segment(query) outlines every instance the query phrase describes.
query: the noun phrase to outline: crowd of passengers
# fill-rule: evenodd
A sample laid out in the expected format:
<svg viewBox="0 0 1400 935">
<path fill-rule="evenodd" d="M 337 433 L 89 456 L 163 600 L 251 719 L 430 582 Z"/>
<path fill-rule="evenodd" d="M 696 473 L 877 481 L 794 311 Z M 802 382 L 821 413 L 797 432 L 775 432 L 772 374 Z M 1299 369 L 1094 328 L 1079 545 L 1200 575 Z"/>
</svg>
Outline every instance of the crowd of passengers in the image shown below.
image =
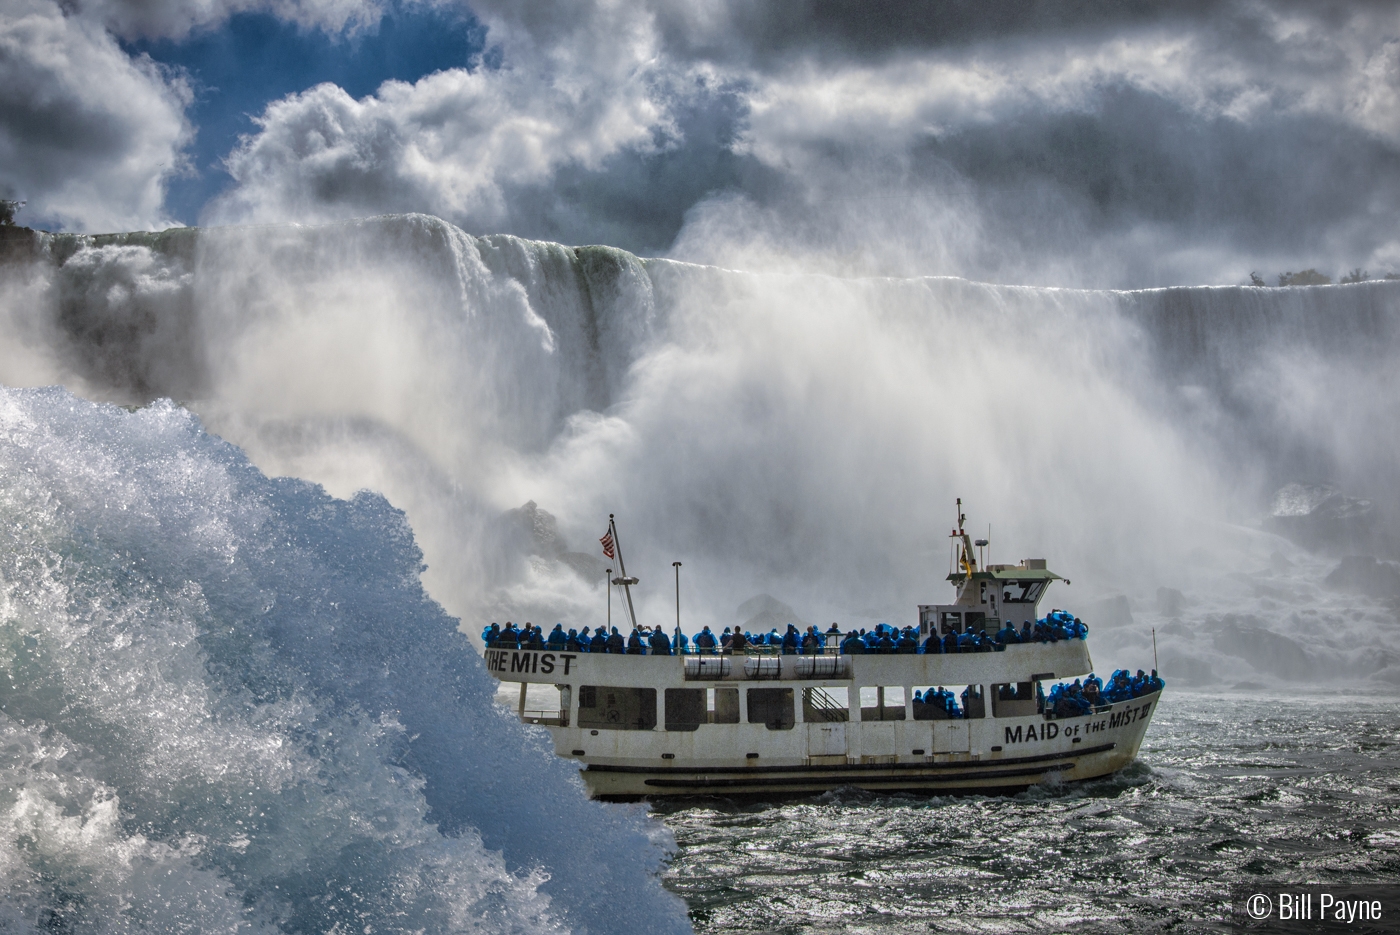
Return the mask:
<svg viewBox="0 0 1400 935">
<path fill-rule="evenodd" d="M 1041 683 L 1036 683 L 1037 713 L 1051 712 L 1060 719 L 1091 715 L 1096 708 L 1154 693 L 1164 688 L 1165 683 L 1154 668 L 1148 675 L 1140 668 L 1133 676 L 1127 669 L 1114 670 L 1107 686 L 1092 672 L 1082 682 L 1078 678 L 1072 683 L 1058 683 L 1053 685 L 1047 698 Z M 940 686 L 922 692 L 915 690 L 911 699 L 915 720 L 965 718 L 970 698 L 977 705 L 983 700 L 973 685 L 963 689 L 959 701 L 952 691 Z"/>
<path fill-rule="evenodd" d="M 1107 685 L 1092 672 L 1081 682 L 1078 678 L 1071 684 L 1059 683 L 1052 686 L 1048 697 L 1040 696 L 1038 707 L 1041 711 L 1050 710 L 1058 717 L 1074 717 L 1088 715 L 1098 706 L 1116 703 L 1160 691 L 1166 685 L 1155 668 L 1148 675 L 1141 669 L 1131 676 L 1126 668 L 1114 671 Z"/>
<path fill-rule="evenodd" d="M 540 627 L 527 622 L 520 629 L 508 621 L 504 628 L 494 622 L 482 631 L 483 640 L 489 648 L 550 650 L 563 652 L 647 655 L 726 655 L 754 650 L 793 655 L 816 655 L 825 653 L 829 644 L 838 644 L 840 654 L 922 654 L 995 652 L 1017 643 L 1050 643 L 1087 637 L 1088 627 L 1066 611 L 1054 610 L 1038 622 L 1024 621 L 1019 631 L 1010 620 L 994 634 L 973 627 L 964 632 L 931 633 L 921 642 L 916 627 L 898 629 L 882 622 L 869 631 L 853 629 L 843 634 L 835 622 L 824 634 L 812 625 L 803 633 L 790 623 L 783 635 L 775 628 L 762 635 L 727 627 L 717 637 L 707 625 L 693 640 L 678 632 L 675 644 L 662 628 L 635 627 L 625 639 L 616 627 L 565 631 L 560 623 L 546 636 Z"/>
</svg>

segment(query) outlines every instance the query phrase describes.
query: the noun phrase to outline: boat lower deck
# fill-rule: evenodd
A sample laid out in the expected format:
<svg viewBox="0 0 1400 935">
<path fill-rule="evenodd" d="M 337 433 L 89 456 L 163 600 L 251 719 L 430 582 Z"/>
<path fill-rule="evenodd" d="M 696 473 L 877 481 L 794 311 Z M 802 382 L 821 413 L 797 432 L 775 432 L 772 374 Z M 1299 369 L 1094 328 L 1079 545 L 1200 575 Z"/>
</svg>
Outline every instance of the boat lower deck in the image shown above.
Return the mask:
<svg viewBox="0 0 1400 935">
<path fill-rule="evenodd" d="M 1122 766 L 1101 764 L 1102 771 L 1091 768 L 1085 760 L 1103 754 L 1113 763 L 1122 758 L 1110 757 L 1117 744 L 1110 743 L 1072 753 L 978 761 L 967 760 L 938 763 L 861 763 L 729 768 L 662 768 L 635 766 L 589 766 L 583 772 L 585 781 L 596 798 L 629 799 L 644 797 L 687 795 L 774 795 L 819 793 L 839 788 L 851 787 L 880 792 L 909 791 L 953 794 L 975 792 L 1014 792 L 1051 780 L 1063 781 L 1087 770 L 1102 776 Z"/>
<path fill-rule="evenodd" d="M 932 794 L 1009 794 L 1046 782 L 1073 782 L 1106 776 L 1130 764 L 1136 755 L 1158 697 L 1157 693 L 1106 707 L 1085 718 L 1051 719 L 1038 716 L 961 722 L 981 737 L 1009 742 L 980 745 L 980 751 L 938 752 L 932 745 L 905 755 L 885 754 L 867 755 L 747 756 L 742 759 L 689 759 L 663 753 L 665 732 L 655 732 L 653 740 L 661 740 L 647 756 L 612 756 L 600 762 L 581 749 L 565 749 L 565 743 L 582 743 L 585 732 L 553 727 L 559 752 L 585 761 L 581 775 L 594 798 L 625 799 L 714 795 L 740 797 L 815 794 L 850 786 L 873 792 L 911 791 Z M 929 731 L 930 742 L 936 740 L 934 722 L 907 724 L 908 729 Z M 884 734 L 894 725 L 876 723 L 865 725 Z M 845 726 L 854 735 L 861 733 L 861 721 Z"/>
</svg>

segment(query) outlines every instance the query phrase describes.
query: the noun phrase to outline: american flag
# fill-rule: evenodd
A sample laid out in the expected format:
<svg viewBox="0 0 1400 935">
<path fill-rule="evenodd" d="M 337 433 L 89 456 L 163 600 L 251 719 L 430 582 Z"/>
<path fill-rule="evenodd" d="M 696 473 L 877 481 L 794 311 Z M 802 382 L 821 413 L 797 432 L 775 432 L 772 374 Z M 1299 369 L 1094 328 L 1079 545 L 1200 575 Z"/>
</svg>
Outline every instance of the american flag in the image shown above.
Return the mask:
<svg viewBox="0 0 1400 935">
<path fill-rule="evenodd" d="M 600 540 L 605 556 L 610 559 L 615 559 L 614 539 L 610 528 Z"/>
</svg>

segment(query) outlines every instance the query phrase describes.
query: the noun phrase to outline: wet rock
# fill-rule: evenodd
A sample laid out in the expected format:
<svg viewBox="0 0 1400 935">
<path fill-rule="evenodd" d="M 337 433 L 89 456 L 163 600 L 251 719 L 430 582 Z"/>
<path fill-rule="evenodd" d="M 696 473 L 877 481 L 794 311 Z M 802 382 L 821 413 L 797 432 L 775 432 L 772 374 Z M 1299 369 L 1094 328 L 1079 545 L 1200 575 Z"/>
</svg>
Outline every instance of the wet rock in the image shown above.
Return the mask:
<svg viewBox="0 0 1400 935">
<path fill-rule="evenodd" d="M 1130 625 L 1134 622 L 1128 598 L 1124 595 L 1118 595 L 1093 603 L 1089 608 L 1090 615 L 1083 618 L 1085 623 L 1089 625 L 1109 628 Z"/>
<path fill-rule="evenodd" d="M 1188 602 L 1182 592 L 1174 588 L 1159 587 L 1156 592 L 1158 612 L 1167 617 L 1178 617 Z"/>
<path fill-rule="evenodd" d="M 1336 568 L 1327 576 L 1324 582 L 1329 588 L 1361 594 L 1380 599 L 1400 597 L 1400 566 L 1393 562 L 1382 562 L 1371 556 L 1345 556 Z"/>
<path fill-rule="evenodd" d="M 781 635 L 790 623 L 803 631 L 808 624 L 799 617 L 791 607 L 767 594 L 761 594 L 747 600 L 736 609 L 736 616 L 741 621 L 740 628 L 755 634 L 763 633 L 776 628 Z"/>
<path fill-rule="evenodd" d="M 606 576 L 607 563 L 591 554 L 569 551 L 563 551 L 558 555 L 558 560 L 568 566 L 581 577 L 592 582 L 603 583 Z"/>
<path fill-rule="evenodd" d="M 506 511 L 497 519 L 497 538 L 503 550 L 517 554 L 539 557 L 563 563 L 584 579 L 601 584 L 604 580 L 606 565 L 602 560 L 590 554 L 570 551 L 558 530 L 556 518 L 531 500 L 519 508 Z"/>
<path fill-rule="evenodd" d="M 1371 541 L 1375 516 L 1374 506 L 1370 500 L 1349 496 L 1331 485 L 1319 484 L 1289 483 L 1275 492 L 1264 528 L 1311 550 L 1340 548 Z"/>
<path fill-rule="evenodd" d="M 1213 668 L 1209 662 L 1175 648 L 1167 647 L 1160 652 L 1160 673 L 1168 682 L 1179 681 L 1189 684 L 1212 684 L 1218 682 Z"/>
<path fill-rule="evenodd" d="M 1256 670 L 1288 679 L 1314 680 L 1321 674 L 1317 665 L 1300 643 L 1264 628 L 1258 619 L 1249 615 L 1226 615 L 1206 619 L 1207 626 L 1214 630 L 1213 643 L 1218 652 L 1247 660 Z"/>
<path fill-rule="evenodd" d="M 1159 633 L 1170 636 L 1187 637 L 1192 635 L 1192 630 L 1179 620 L 1174 619 L 1159 629 Z"/>
</svg>

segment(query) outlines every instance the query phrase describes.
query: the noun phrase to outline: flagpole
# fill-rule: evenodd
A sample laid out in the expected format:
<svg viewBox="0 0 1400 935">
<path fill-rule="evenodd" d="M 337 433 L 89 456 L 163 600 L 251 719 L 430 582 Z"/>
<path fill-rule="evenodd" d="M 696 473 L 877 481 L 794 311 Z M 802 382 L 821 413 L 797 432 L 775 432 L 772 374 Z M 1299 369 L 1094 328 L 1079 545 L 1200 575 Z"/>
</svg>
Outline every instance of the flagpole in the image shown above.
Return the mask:
<svg viewBox="0 0 1400 935">
<path fill-rule="evenodd" d="M 677 648 L 677 653 L 679 653 L 679 649 L 681 633 L 680 618 L 679 585 L 679 574 L 682 562 L 676 561 L 672 563 L 675 568 L 676 582 L 676 617 L 675 640 Z"/>
<path fill-rule="evenodd" d="M 619 537 L 616 528 L 614 514 L 610 514 L 610 528 L 617 553 L 619 567 L 625 583 L 623 585 L 627 601 L 629 615 L 634 631 L 637 627 L 634 607 L 630 593 L 630 583 L 626 583 L 627 574 Z"/>
<path fill-rule="evenodd" d="M 611 629 L 611 587 L 612 569 L 608 567 L 605 571 L 606 576 L 605 581 L 605 585 L 607 592 L 607 631 L 604 636 L 610 635 Z"/>
</svg>

